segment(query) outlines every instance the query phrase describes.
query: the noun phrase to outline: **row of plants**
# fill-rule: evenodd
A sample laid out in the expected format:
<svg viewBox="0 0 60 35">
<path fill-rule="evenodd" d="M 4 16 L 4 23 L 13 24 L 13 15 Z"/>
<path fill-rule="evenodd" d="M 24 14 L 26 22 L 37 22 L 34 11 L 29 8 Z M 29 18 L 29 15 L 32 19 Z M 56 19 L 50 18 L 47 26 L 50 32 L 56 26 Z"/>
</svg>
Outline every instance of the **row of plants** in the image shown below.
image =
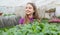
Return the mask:
<svg viewBox="0 0 60 35">
<path fill-rule="evenodd" d="M 3 14 L 3 16 L 11 16 L 16 14 L 13 13 L 11 14 Z"/>
<path fill-rule="evenodd" d="M 60 24 L 54 23 L 56 24 L 51 24 L 53 23 L 49 24 L 48 22 L 43 23 L 45 22 L 38 23 L 40 22 L 37 21 L 35 19 L 33 23 L 23 24 L 22 26 L 21 24 L 8 28 L 1 28 L 0 31 L 0 35 L 60 35 Z"/>
</svg>

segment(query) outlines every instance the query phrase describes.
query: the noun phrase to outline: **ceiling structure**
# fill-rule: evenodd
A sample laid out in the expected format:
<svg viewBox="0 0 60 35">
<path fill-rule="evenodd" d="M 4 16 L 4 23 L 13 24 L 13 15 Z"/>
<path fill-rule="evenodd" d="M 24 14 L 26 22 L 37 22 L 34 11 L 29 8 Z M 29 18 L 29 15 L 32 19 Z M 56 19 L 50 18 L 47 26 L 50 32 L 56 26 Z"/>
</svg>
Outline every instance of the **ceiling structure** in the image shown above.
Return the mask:
<svg viewBox="0 0 60 35">
<path fill-rule="evenodd" d="M 53 4 L 57 4 L 55 5 L 60 4 L 60 0 L 0 0 L 0 6 L 6 6 L 10 7 L 21 6 L 25 5 L 27 2 L 34 2 L 36 5 L 40 6 L 49 4 L 53 2 L 55 3 Z"/>
</svg>

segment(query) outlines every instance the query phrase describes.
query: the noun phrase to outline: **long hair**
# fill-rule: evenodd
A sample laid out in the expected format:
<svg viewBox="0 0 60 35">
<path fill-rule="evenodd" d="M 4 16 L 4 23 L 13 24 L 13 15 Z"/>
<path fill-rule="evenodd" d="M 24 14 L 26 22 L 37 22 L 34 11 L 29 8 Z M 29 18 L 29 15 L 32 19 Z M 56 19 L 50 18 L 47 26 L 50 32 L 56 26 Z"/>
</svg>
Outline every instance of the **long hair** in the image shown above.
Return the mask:
<svg viewBox="0 0 60 35">
<path fill-rule="evenodd" d="M 33 19 L 37 19 L 40 23 L 40 18 L 38 14 L 37 9 L 34 3 L 26 3 L 32 5 L 34 11 L 33 15 Z M 25 18 L 24 23 L 30 22 L 30 21 L 27 15 L 25 15 Z"/>
</svg>

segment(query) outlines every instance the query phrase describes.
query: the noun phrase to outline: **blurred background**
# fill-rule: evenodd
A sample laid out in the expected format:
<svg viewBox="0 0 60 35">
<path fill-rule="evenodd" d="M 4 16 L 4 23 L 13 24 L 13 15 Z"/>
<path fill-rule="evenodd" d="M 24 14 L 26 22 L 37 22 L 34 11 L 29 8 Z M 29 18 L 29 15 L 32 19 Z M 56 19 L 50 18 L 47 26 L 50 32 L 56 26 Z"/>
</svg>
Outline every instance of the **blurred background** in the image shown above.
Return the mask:
<svg viewBox="0 0 60 35">
<path fill-rule="evenodd" d="M 60 16 L 60 0 L 0 0 L 0 13 L 5 14 L 16 14 L 18 16 L 22 16 L 23 17 L 25 13 L 24 12 L 25 7 L 26 3 L 31 2 L 35 3 L 37 7 L 39 14 L 40 17 L 43 18 L 51 18 L 53 16 L 58 16 L 56 17 Z"/>
</svg>

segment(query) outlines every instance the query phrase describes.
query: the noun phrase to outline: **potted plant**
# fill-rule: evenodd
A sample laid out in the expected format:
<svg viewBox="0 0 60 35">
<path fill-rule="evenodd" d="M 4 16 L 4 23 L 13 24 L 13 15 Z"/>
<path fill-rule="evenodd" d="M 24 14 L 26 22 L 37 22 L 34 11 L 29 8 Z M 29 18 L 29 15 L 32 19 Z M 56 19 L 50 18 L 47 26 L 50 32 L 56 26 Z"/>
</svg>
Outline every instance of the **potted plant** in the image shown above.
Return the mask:
<svg viewBox="0 0 60 35">
<path fill-rule="evenodd" d="M 55 15 L 56 8 L 52 8 L 52 9 L 47 10 L 44 12 L 49 13 L 49 16 L 51 16 L 51 13 L 54 13 L 54 17 Z"/>
</svg>

